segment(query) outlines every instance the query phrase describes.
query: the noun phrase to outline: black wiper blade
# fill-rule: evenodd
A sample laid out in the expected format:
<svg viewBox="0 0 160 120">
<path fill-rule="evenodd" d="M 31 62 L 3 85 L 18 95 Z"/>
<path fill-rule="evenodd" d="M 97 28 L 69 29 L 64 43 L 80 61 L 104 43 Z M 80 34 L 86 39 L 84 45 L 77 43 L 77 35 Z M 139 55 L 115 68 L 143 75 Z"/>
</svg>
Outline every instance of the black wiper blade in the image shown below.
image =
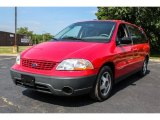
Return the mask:
<svg viewBox="0 0 160 120">
<path fill-rule="evenodd" d="M 67 36 L 69 37 L 64 37 L 60 39 L 67 40 L 79 40 L 84 41 L 84 39 L 76 38 L 77 37 Z"/>
<path fill-rule="evenodd" d="M 55 41 L 56 40 L 57 42 L 57 39 L 55 38 L 53 38 L 49 41 Z"/>
</svg>

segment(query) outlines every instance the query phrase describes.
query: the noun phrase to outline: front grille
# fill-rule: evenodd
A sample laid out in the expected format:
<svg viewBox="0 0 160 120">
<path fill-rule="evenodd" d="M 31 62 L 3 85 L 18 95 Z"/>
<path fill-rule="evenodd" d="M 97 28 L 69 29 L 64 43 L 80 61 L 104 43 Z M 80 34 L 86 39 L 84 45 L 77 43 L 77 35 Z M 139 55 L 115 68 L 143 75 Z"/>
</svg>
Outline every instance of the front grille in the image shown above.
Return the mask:
<svg viewBox="0 0 160 120">
<path fill-rule="evenodd" d="M 22 66 L 35 69 L 42 70 L 50 70 L 57 64 L 55 62 L 51 61 L 38 60 L 28 59 L 24 59 L 23 57 L 22 62 Z"/>
</svg>

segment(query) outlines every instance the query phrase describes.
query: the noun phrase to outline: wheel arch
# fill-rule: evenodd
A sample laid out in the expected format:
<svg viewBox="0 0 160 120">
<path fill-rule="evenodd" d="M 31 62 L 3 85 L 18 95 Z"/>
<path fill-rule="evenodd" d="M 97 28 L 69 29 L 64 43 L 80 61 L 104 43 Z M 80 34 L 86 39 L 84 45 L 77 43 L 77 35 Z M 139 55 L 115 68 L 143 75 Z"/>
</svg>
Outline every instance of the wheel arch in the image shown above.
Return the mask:
<svg viewBox="0 0 160 120">
<path fill-rule="evenodd" d="M 109 61 L 109 62 L 104 63 L 101 67 L 100 69 L 104 67 L 105 66 L 109 66 L 111 69 L 113 73 L 113 82 L 115 78 L 115 64 L 114 63 Z"/>
</svg>

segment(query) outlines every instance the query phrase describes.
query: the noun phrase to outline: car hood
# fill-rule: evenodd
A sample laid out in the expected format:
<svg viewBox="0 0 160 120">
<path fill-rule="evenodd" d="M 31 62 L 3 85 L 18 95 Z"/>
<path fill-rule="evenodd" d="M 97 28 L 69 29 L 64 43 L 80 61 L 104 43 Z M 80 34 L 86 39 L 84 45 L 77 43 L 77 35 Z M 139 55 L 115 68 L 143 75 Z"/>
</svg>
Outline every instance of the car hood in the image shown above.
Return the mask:
<svg viewBox="0 0 160 120">
<path fill-rule="evenodd" d="M 35 59 L 42 60 L 46 60 L 51 61 L 60 62 L 65 59 L 72 58 L 77 58 L 90 59 L 94 53 L 94 51 L 102 49 L 105 43 L 101 43 L 85 42 L 77 42 L 63 41 L 59 41 L 57 42 L 45 42 L 37 45 L 23 52 L 21 55 L 22 58 Z"/>
</svg>

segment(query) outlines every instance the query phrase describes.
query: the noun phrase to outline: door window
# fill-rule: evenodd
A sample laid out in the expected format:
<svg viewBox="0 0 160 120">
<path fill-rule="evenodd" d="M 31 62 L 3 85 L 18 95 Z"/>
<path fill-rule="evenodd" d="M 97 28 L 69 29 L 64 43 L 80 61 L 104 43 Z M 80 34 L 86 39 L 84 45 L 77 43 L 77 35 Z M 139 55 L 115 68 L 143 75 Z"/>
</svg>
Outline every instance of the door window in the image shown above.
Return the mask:
<svg viewBox="0 0 160 120">
<path fill-rule="evenodd" d="M 128 32 L 125 24 L 120 24 L 118 30 L 117 34 L 116 43 L 120 43 L 120 41 L 124 38 L 129 38 Z"/>
</svg>

